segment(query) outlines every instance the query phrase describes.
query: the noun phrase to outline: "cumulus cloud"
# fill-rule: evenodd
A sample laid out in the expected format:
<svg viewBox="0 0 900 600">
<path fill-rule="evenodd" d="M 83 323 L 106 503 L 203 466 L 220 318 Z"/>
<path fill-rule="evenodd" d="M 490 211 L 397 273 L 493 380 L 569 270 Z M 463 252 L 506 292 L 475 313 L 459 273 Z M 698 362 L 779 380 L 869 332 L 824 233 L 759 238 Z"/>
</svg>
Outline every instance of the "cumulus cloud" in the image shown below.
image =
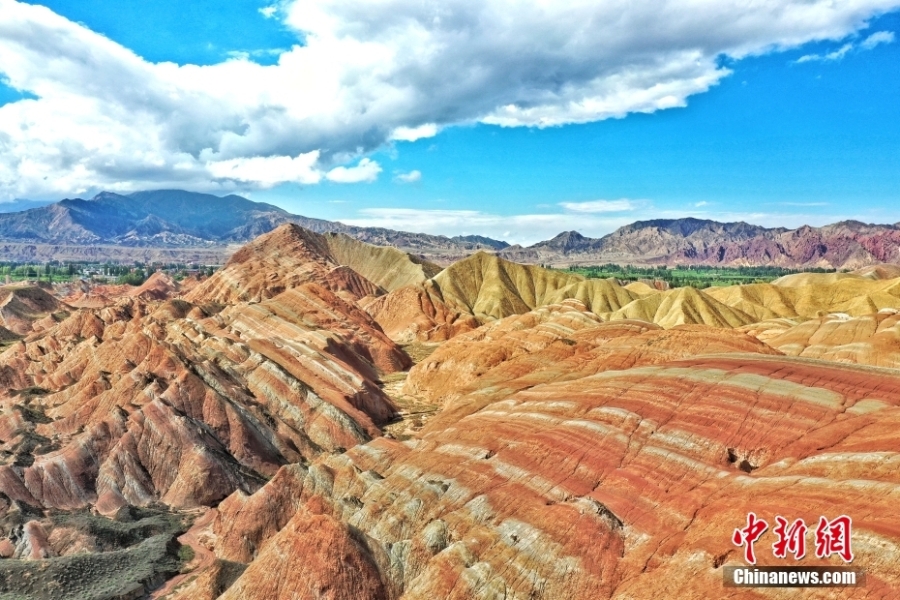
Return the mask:
<svg viewBox="0 0 900 600">
<path fill-rule="evenodd" d="M 377 178 L 382 169 L 378 163 L 367 158 L 362 158 L 356 167 L 349 167 L 339 166 L 329 171 L 326 175 L 328 180 L 338 183 L 349 183 L 374 182 Z"/>
<path fill-rule="evenodd" d="M 398 173 L 394 178 L 395 181 L 401 183 L 415 183 L 421 181 L 422 177 L 422 173 L 418 170 L 413 170 L 407 173 Z"/>
<path fill-rule="evenodd" d="M 206 166 L 211 175 L 219 179 L 256 183 L 261 187 L 268 187 L 285 182 L 292 182 L 304 184 L 315 184 L 321 180 L 321 173 L 315 169 L 319 154 L 317 150 L 293 158 L 285 156 L 239 158 L 210 162 Z M 327 176 L 332 179 L 331 172 Z"/>
<path fill-rule="evenodd" d="M 630 211 L 635 209 L 636 205 L 633 201 L 626 199 L 621 199 L 617 200 L 599 200 L 583 202 L 564 202 L 559 205 L 567 210 L 580 213 L 596 213 L 617 212 Z"/>
<path fill-rule="evenodd" d="M 430 123 L 421 125 L 417 127 L 408 127 L 402 126 L 397 128 L 390 134 L 389 139 L 393 141 L 406 141 L 411 142 L 425 138 L 434 137 L 438 132 L 438 127 L 434 124 Z"/>
<path fill-rule="evenodd" d="M 41 6 L 10 0 L 0 0 L 0 74 L 17 90 L 35 97 L 0 106 L 0 197 L 50 197 L 100 188 L 117 190 L 169 186 L 221 191 L 271 186 L 283 181 L 371 181 L 376 164 L 345 165 L 392 141 L 411 141 L 435 135 L 443 127 L 469 123 L 542 127 L 585 122 L 682 106 L 692 94 L 704 92 L 729 73 L 720 60 L 794 47 L 813 40 L 843 40 L 864 28 L 869 17 L 900 6 L 900 0 L 778 0 L 705 2 L 700 10 L 694 0 L 651 1 L 575 0 L 560 3 L 535 0 L 448 0 L 439 3 L 408 0 L 284 0 L 262 9 L 262 17 L 278 18 L 297 35 L 297 45 L 279 54 L 277 64 L 262 66 L 243 53 L 209 67 L 148 62 L 120 45 Z M 889 42 L 883 35 L 870 44 Z M 306 161 L 317 152 L 314 166 Z"/>
</svg>

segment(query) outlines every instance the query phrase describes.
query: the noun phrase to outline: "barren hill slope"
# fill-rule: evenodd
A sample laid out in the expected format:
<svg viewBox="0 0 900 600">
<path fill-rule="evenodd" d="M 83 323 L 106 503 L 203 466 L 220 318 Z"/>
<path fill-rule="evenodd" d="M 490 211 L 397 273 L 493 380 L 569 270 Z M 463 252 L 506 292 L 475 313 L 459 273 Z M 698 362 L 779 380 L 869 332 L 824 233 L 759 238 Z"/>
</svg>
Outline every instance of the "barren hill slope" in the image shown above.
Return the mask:
<svg viewBox="0 0 900 600">
<path fill-rule="evenodd" d="M 596 314 L 611 313 L 636 299 L 638 295 L 609 280 L 586 279 L 578 275 L 510 262 L 492 254 L 479 252 L 448 267 L 421 285 L 402 288 L 367 305 L 367 310 L 395 340 L 423 339 L 444 340 L 489 321 L 516 314 L 522 314 L 539 307 L 562 302 L 567 299 L 577 299 L 590 311 Z"/>
<path fill-rule="evenodd" d="M 305 460 L 379 436 L 378 424 L 391 418 L 396 410 L 376 385 L 379 374 L 409 367 L 409 359 L 358 306 L 344 298 L 346 277 L 332 278 L 337 266 L 303 249 L 329 250 L 321 238 L 290 225 L 261 239 L 255 249 L 281 248 L 280 261 L 263 274 L 239 260 L 208 283 L 193 299 L 156 302 L 154 292 L 170 293 L 170 283 L 160 275 L 110 307 L 77 310 L 58 324 L 32 334 L 0 355 L 0 444 L 5 451 L 0 462 L 0 491 L 13 501 L 44 508 L 77 509 L 92 506 L 107 514 L 124 507 L 161 501 L 176 508 L 213 504 L 236 488 L 251 491 L 283 463 Z M 265 283 L 288 263 L 294 268 L 278 291 Z M 255 289 L 254 304 L 237 302 L 238 292 Z M 248 262 L 256 255 L 248 248 Z"/>
<path fill-rule="evenodd" d="M 678 325 L 693 324 L 702 324 L 720 327 L 736 327 L 754 322 L 754 318 L 740 310 L 729 306 L 717 300 L 712 296 L 689 287 L 685 287 L 656 293 L 634 301 L 611 314 L 609 319 L 636 319 L 654 323 L 667 328 Z"/>
<path fill-rule="evenodd" d="M 877 313 L 854 317 L 843 314 L 832 314 L 800 322 L 796 320 L 782 319 L 752 324 L 741 329 L 762 340 L 788 355 L 820 359 L 837 362 L 896 368 L 900 368 L 900 311 L 893 309 L 883 309 Z"/>
<path fill-rule="evenodd" d="M 424 282 L 430 274 L 439 271 L 439 267 L 411 256 L 396 249 L 374 247 L 340 234 L 317 234 L 294 224 L 285 224 L 246 245 L 231 257 L 222 269 L 187 293 L 186 299 L 220 302 L 259 300 L 272 297 L 284 291 L 312 281 L 326 282 L 336 292 L 344 292 L 349 299 L 357 300 L 366 296 L 376 296 L 403 285 Z"/>
<path fill-rule="evenodd" d="M 0 325 L 16 334 L 25 335 L 31 332 L 34 323 L 55 313 L 61 313 L 67 310 L 67 306 L 45 290 L 35 286 L 10 285 L 8 286 L 0 286 Z"/>
<path fill-rule="evenodd" d="M 331 257 L 338 264 L 348 266 L 380 288 L 389 292 L 408 285 L 419 284 L 439 273 L 443 268 L 393 247 L 383 246 L 374 246 L 360 242 L 344 234 L 326 233 L 324 237 Z"/>
</svg>

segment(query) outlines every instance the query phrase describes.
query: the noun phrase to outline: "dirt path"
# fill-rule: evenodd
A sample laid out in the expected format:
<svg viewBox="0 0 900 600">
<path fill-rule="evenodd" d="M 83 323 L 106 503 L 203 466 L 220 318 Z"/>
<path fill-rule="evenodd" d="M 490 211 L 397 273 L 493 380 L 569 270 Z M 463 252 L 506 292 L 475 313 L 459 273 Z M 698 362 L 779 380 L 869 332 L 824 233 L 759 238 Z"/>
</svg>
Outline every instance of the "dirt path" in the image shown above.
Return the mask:
<svg viewBox="0 0 900 600">
<path fill-rule="evenodd" d="M 200 542 L 200 537 L 204 534 L 208 534 L 210 526 L 218 512 L 214 509 L 209 509 L 195 521 L 192 527 L 178 538 L 180 543 L 190 547 L 194 552 L 194 557 L 184 568 L 185 572 L 170 579 L 160 588 L 151 594 L 151 600 L 159 600 L 176 590 L 176 588 L 201 571 L 212 566 L 216 559 L 216 555 Z"/>
<path fill-rule="evenodd" d="M 439 407 L 417 397 L 404 394 L 402 389 L 406 379 L 407 372 L 393 374 L 382 378 L 384 383 L 382 389 L 395 404 L 399 408 L 400 420 L 382 427 L 385 434 L 400 440 L 407 439 L 416 435 L 430 418 L 438 412 Z"/>
</svg>

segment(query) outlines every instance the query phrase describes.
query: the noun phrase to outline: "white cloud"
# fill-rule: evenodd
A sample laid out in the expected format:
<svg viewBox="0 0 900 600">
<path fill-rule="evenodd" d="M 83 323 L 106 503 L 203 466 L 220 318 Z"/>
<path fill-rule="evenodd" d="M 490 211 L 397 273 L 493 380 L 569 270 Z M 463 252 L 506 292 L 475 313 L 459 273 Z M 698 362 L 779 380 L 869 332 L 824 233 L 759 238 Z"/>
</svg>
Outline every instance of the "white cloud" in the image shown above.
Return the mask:
<svg viewBox="0 0 900 600">
<path fill-rule="evenodd" d="M 273 18 L 277 14 L 278 10 L 278 5 L 270 5 L 268 6 L 262 7 L 258 9 L 260 14 L 261 14 L 268 19 Z"/>
<path fill-rule="evenodd" d="M 399 173 L 395 175 L 394 180 L 400 183 L 415 183 L 421 181 L 422 177 L 422 173 L 418 170 L 413 170 L 407 173 Z"/>
<path fill-rule="evenodd" d="M 370 227 L 383 227 L 398 230 L 451 236 L 458 235 L 477 234 L 525 245 L 550 238 L 565 230 L 582 229 L 594 231 L 603 228 L 611 230 L 634 220 L 625 218 L 602 221 L 589 215 L 555 214 L 537 214 L 501 215 L 471 210 L 438 210 L 395 208 L 373 208 L 360 210 L 356 218 L 342 218 L 342 222 L 354 225 Z"/>
<path fill-rule="evenodd" d="M 412 142 L 420 139 L 434 137 L 438 132 L 438 127 L 434 124 L 425 124 L 417 127 L 408 127 L 402 126 L 395 129 L 390 135 L 389 139 L 391 140 Z"/>
<path fill-rule="evenodd" d="M 853 44 L 848 43 L 844 45 L 840 48 L 832 52 L 825 55 L 825 60 L 839 60 L 843 58 L 849 51 L 853 49 Z"/>
<path fill-rule="evenodd" d="M 262 15 L 281 18 L 299 42 L 267 67 L 252 62 L 252 55 L 238 54 L 219 64 L 204 66 L 149 62 L 120 45 L 41 6 L 10 0 L 0 0 L 0 74 L 16 89 L 37 97 L 0 106 L 0 197 L 57 197 L 99 188 L 118 190 L 170 186 L 219 191 L 271 186 L 283 181 L 339 180 L 371 181 L 376 165 L 342 166 L 393 140 L 412 140 L 432 136 L 446 126 L 479 122 L 510 126 L 548 126 L 592 121 L 685 105 L 690 95 L 704 92 L 728 74 L 719 57 L 735 58 L 789 48 L 814 40 L 843 41 L 864 27 L 870 17 L 900 6 L 900 0 L 740 0 L 698 1 L 530 0 L 448 0 L 436 4 L 409 0 L 284 0 L 262 9 Z M 318 152 L 316 165 L 286 163 Z"/>
<path fill-rule="evenodd" d="M 262 187 L 268 187 L 285 182 L 292 182 L 304 184 L 314 184 L 319 182 L 323 176 L 314 166 L 318 160 L 319 154 L 317 150 L 295 157 L 281 156 L 238 158 L 207 163 L 207 168 L 211 175 L 217 179 L 228 180 L 239 182 L 252 182 Z"/>
<path fill-rule="evenodd" d="M 348 183 L 375 182 L 382 169 L 378 163 L 367 158 L 362 158 L 356 167 L 346 167 L 342 166 L 334 168 L 326 174 L 326 178 L 331 181 L 338 183 Z"/>
<path fill-rule="evenodd" d="M 583 202 L 564 202 L 559 204 L 567 210 L 580 213 L 596 213 L 617 212 L 630 211 L 635 210 L 636 205 L 633 201 L 626 199 L 621 199 L 617 200 L 599 200 Z"/>
<path fill-rule="evenodd" d="M 823 55 L 815 54 L 811 54 L 805 55 L 799 58 L 795 63 L 803 63 L 817 61 L 835 61 L 840 60 L 849 52 L 855 48 L 852 43 L 843 44 L 839 49 Z"/>
<path fill-rule="evenodd" d="M 850 52 L 857 48 L 853 43 L 846 43 L 836 50 L 822 55 L 818 54 L 811 54 L 805 55 L 799 58 L 795 63 L 803 63 L 817 61 L 835 61 L 840 60 Z M 870 35 L 861 42 L 858 47 L 861 51 L 870 50 L 881 44 L 893 43 L 895 36 L 893 32 L 885 31 L 881 31 Z"/>
<path fill-rule="evenodd" d="M 886 31 L 879 31 L 868 36 L 860 45 L 863 49 L 872 49 L 880 44 L 887 44 L 895 42 L 895 36 L 894 32 Z"/>
<path fill-rule="evenodd" d="M 699 201 L 701 202 L 696 202 L 693 207 L 697 207 L 697 208 L 709 205 L 709 202 L 705 201 Z"/>
</svg>

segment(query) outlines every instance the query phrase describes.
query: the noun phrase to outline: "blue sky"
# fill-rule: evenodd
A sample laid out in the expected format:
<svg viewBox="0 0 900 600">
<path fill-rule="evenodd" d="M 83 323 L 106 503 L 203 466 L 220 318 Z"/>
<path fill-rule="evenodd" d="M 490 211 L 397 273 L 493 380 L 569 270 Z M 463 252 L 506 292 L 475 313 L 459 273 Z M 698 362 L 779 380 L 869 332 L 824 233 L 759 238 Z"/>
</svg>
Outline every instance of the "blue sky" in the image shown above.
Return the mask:
<svg viewBox="0 0 900 600">
<path fill-rule="evenodd" d="M 423 16 L 423 3 L 386 0 L 361 8 L 348 1 L 190 3 L 89 0 L 44 2 L 45 10 L 10 0 L 0 0 L 20 18 L 0 28 L 0 144 L 0 199 L 87 196 L 99 191 L 180 187 L 223 194 L 232 191 L 309 216 L 433 233 L 476 233 L 527 244 L 571 228 L 596 237 L 638 219 L 693 216 L 777 226 L 820 225 L 847 218 L 894 223 L 900 219 L 900 15 L 890 1 L 848 1 L 845 13 L 821 2 L 762 2 L 773 11 L 744 14 L 746 26 L 729 28 L 737 6 L 695 17 L 690 0 L 670 2 L 684 19 L 676 28 L 670 14 L 654 25 L 655 4 L 638 2 L 615 26 L 601 25 L 605 2 L 573 2 L 569 11 L 523 2 L 522 16 L 510 19 L 461 0 L 447 2 Z M 64 57 L 57 66 L 42 61 L 42 53 Z M 772 16 L 797 9 L 787 25 Z M 55 46 L 40 42 L 52 32 Z"/>
</svg>

